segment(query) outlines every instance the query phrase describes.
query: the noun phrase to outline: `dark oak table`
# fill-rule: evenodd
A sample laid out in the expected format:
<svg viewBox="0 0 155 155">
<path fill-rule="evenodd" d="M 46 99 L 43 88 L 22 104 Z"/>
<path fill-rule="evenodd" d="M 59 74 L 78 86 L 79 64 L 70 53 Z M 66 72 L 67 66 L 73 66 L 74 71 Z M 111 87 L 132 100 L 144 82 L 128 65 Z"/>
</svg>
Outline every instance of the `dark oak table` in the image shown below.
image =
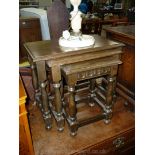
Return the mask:
<svg viewBox="0 0 155 155">
<path fill-rule="evenodd" d="M 48 83 L 48 81 L 46 73 L 46 67 L 49 67 L 51 72 L 52 82 L 54 89 L 55 95 L 54 93 L 55 103 L 55 110 L 53 114 L 58 123 L 58 129 L 62 131 L 64 120 L 64 118 L 62 114 L 62 104 L 60 90 L 60 83 L 62 75 L 61 74 L 61 66 L 69 64 L 76 63 L 84 62 L 94 60 L 98 61 L 98 59 L 105 58 L 112 60 L 113 59 L 119 59 L 120 56 L 122 52 L 122 46 L 124 46 L 124 44 L 115 42 L 107 39 L 105 39 L 98 35 L 94 35 L 95 39 L 95 43 L 94 45 L 90 47 L 80 48 L 63 48 L 59 46 L 58 41 L 59 40 L 40 41 L 28 43 L 25 43 L 25 48 L 27 49 L 28 55 L 32 70 L 33 81 L 34 87 L 36 91 L 36 100 L 38 99 L 39 104 L 43 113 L 43 117 L 45 121 L 46 127 L 47 128 L 51 128 L 51 118 L 49 104 L 49 100 L 46 87 L 47 87 Z"/>
<path fill-rule="evenodd" d="M 127 46 L 123 47 L 123 53 L 121 59 L 122 63 L 119 68 L 117 80 L 118 81 L 117 85 L 117 89 L 118 93 L 122 95 L 123 97 L 127 99 L 128 102 L 133 103 L 134 103 L 135 93 L 135 25 L 131 25 L 127 26 L 121 26 L 104 28 L 105 32 L 106 30 L 107 38 L 110 39 L 124 43 Z"/>
</svg>

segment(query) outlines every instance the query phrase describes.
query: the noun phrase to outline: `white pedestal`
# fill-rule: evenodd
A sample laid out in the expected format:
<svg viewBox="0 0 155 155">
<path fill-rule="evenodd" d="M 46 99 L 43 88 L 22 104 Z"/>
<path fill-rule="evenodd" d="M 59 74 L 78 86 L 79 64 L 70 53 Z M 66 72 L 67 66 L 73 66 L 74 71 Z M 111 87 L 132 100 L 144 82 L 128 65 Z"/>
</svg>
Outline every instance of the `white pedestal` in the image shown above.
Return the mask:
<svg viewBox="0 0 155 155">
<path fill-rule="evenodd" d="M 71 36 L 67 39 L 63 38 L 65 37 L 60 37 L 59 41 L 59 45 L 63 47 L 83 47 L 92 46 L 95 42 L 95 40 L 93 36 L 87 35 L 84 35 L 80 36 L 76 36 L 78 37 L 74 36 Z"/>
</svg>

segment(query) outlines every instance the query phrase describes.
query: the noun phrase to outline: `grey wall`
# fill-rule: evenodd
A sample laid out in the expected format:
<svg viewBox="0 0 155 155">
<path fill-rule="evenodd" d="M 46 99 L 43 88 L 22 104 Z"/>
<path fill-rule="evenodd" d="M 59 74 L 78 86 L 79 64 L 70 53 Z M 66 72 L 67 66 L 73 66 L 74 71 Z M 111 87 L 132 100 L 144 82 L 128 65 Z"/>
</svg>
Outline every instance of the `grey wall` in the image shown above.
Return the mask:
<svg viewBox="0 0 155 155">
<path fill-rule="evenodd" d="M 52 0 L 39 0 L 39 7 L 43 8 L 46 7 L 50 6 L 52 2 Z"/>
</svg>

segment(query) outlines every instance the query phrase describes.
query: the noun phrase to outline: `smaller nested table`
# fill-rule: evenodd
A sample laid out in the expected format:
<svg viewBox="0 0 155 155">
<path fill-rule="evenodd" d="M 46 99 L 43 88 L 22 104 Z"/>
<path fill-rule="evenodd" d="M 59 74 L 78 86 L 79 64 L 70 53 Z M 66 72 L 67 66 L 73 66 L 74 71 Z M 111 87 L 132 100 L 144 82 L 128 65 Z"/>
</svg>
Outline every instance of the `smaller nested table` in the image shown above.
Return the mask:
<svg viewBox="0 0 155 155">
<path fill-rule="evenodd" d="M 57 40 L 42 41 L 27 43 L 26 42 L 25 47 L 28 53 L 30 62 L 31 62 L 33 79 L 34 87 L 36 91 L 36 99 L 38 99 L 43 115 L 45 122 L 47 128 L 51 128 L 51 115 L 50 111 L 52 111 L 54 117 L 57 123 L 58 130 L 62 132 L 64 125 L 63 106 L 62 98 L 60 90 L 62 77 L 62 68 L 67 65 L 76 64 L 81 65 L 81 69 L 89 62 L 90 64 L 95 63 L 94 64 L 99 64 L 98 71 L 91 71 L 94 77 L 98 77 L 99 72 L 101 77 L 104 74 L 110 75 L 109 81 L 115 81 L 116 77 L 118 64 L 121 64 L 120 58 L 124 44 L 105 39 L 98 35 L 94 35 L 95 40 L 95 44 L 91 47 L 79 48 L 66 48 L 60 47 Z M 46 68 L 50 68 L 51 77 L 51 81 L 54 89 L 54 102 L 52 102 L 52 109 L 50 105 L 49 98 L 47 93 L 48 79 L 46 75 Z M 111 84 L 113 86 L 109 86 L 107 101 L 108 105 L 106 106 L 109 108 L 110 114 L 107 113 L 107 120 L 109 119 L 108 115 L 112 115 L 111 114 L 112 102 L 112 95 L 113 89 L 115 84 Z M 91 79 L 93 77 L 89 74 L 87 74 L 87 79 Z M 105 66 L 105 62 L 106 64 L 107 70 L 103 69 Z M 83 76 L 80 72 L 79 78 Z M 115 65 L 114 69 L 110 69 Z"/>
<path fill-rule="evenodd" d="M 78 63 L 74 63 L 62 66 L 61 68 L 62 74 L 65 78 L 67 83 L 68 89 L 68 99 L 66 104 L 65 102 L 66 107 L 64 107 L 65 111 L 64 110 L 65 117 L 70 128 L 71 134 L 74 137 L 77 133 L 77 129 L 82 126 L 87 124 L 92 123 L 101 119 L 103 119 L 106 124 L 110 122 L 112 115 L 112 110 L 114 99 L 114 94 L 115 88 L 116 78 L 118 67 L 118 65 L 122 63 L 121 62 L 117 56 L 115 55 L 116 57 L 112 56 L 93 60 L 89 60 L 82 62 Z M 78 114 L 77 106 L 77 102 L 75 98 L 76 94 L 76 90 L 75 88 L 77 84 L 78 81 L 82 81 L 87 79 L 90 81 L 89 87 L 89 91 L 87 94 L 86 98 L 88 101 L 88 105 L 93 109 L 95 108 L 95 104 L 97 104 L 101 109 L 100 113 L 99 111 L 95 116 L 84 117 L 81 119 L 77 119 L 77 112 Z M 96 78 L 105 76 L 106 75 L 107 76 L 107 80 L 106 87 L 103 87 L 103 85 L 99 85 L 102 89 L 102 91 L 99 91 L 98 86 L 96 82 Z M 82 99 L 81 102 L 82 104 Z"/>
</svg>

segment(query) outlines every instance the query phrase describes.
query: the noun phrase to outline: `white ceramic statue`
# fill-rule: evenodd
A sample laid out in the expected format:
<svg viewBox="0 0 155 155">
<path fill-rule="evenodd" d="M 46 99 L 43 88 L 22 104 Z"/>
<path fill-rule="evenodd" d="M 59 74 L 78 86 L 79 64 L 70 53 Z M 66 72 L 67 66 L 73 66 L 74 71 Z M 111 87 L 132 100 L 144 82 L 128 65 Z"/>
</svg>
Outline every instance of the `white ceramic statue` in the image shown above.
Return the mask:
<svg viewBox="0 0 155 155">
<path fill-rule="evenodd" d="M 80 32 L 82 19 L 81 14 L 82 16 L 82 12 L 78 10 L 78 8 L 81 2 L 81 0 L 70 0 L 70 1 L 73 6 L 73 11 L 69 14 L 71 14 L 71 25 L 73 32 L 77 33 Z"/>
<path fill-rule="evenodd" d="M 82 16 L 82 12 L 78 10 L 78 8 L 81 2 L 81 0 L 70 0 L 70 1 L 73 6 L 74 7 L 72 12 L 70 13 L 71 15 L 71 27 L 73 31 L 73 34 L 71 33 L 67 30 L 63 31 L 62 37 L 59 38 L 59 45 L 63 47 L 75 48 L 80 47 L 93 46 L 95 42 L 95 40 L 93 36 L 89 35 L 84 35 L 80 32 L 82 20 L 81 14 Z"/>
</svg>

